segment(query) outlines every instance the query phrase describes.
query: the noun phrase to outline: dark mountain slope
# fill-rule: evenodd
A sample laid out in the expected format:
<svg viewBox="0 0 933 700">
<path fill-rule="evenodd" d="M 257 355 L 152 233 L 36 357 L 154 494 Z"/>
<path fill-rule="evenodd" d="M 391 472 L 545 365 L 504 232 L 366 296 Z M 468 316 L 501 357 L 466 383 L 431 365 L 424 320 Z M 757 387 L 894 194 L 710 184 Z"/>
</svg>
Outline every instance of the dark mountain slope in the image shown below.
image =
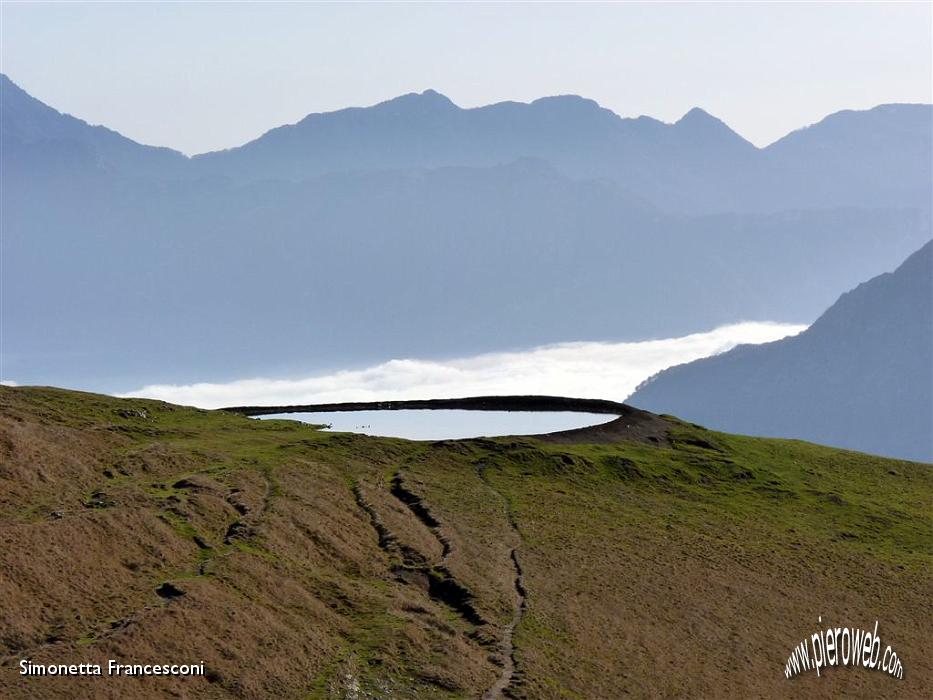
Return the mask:
<svg viewBox="0 0 933 700">
<path fill-rule="evenodd" d="M 795 337 L 760 346 L 743 346 L 721 355 L 672 368 L 656 375 L 629 398 L 632 404 L 654 411 L 672 413 L 720 429 L 751 434 L 799 438 L 862 451 L 933 462 L 933 243 L 928 243 L 892 273 L 883 274 L 845 294 L 806 331 Z"/>
</svg>

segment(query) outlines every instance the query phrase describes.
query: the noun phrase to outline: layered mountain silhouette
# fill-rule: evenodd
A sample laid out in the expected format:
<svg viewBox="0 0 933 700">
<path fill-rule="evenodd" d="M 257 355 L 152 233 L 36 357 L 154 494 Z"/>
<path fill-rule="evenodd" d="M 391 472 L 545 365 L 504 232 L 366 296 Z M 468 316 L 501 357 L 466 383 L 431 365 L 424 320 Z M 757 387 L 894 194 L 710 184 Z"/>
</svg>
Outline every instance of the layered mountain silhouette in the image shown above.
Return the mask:
<svg viewBox="0 0 933 700">
<path fill-rule="evenodd" d="M 931 179 L 916 155 L 930 149 L 930 107 L 898 105 L 830 118 L 782 144 L 759 150 L 700 109 L 671 125 L 647 118 L 622 119 L 591 101 L 569 96 L 463 110 L 436 92 L 408 95 L 368 108 L 310 116 L 237 149 L 195 157 L 140 144 L 42 105 L 4 77 L 0 82 L 2 110 L 4 376 L 25 383 L 55 383 L 118 391 L 144 382 L 220 380 L 267 372 L 295 373 L 407 356 L 447 356 L 570 340 L 632 340 L 685 334 L 740 320 L 811 321 L 845 289 L 893 266 L 931 236 L 929 202 L 915 195 Z M 790 206 L 815 192 L 788 163 L 805 172 L 840 135 L 859 146 L 867 167 L 825 165 L 825 197 L 806 210 Z M 862 178 L 859 191 L 832 184 Z"/>
<path fill-rule="evenodd" d="M 897 270 L 874 278 L 841 296 L 811 327 L 797 336 L 759 346 L 741 346 L 726 353 L 665 370 L 646 382 L 628 400 L 635 406 L 672 414 L 716 428 L 756 435 L 799 438 L 860 451 L 933 462 L 933 241 L 909 257 Z"/>
<path fill-rule="evenodd" d="M 704 213 L 719 211 L 774 211 L 797 207 L 874 206 L 929 206 L 931 122 L 929 105 L 886 105 L 867 112 L 841 112 L 810 128 L 795 133 L 765 149 L 757 149 L 716 118 L 696 107 L 672 126 L 649 118 L 623 119 L 592 101 L 575 96 L 544 97 L 529 104 L 505 103 L 464 110 L 433 90 L 397 98 L 370 108 L 311 115 L 295 125 L 278 128 L 242 147 L 196 157 L 195 163 L 205 171 L 246 181 L 274 177 L 297 179 L 334 170 L 379 169 L 457 165 L 489 166 L 525 157 L 542 157 L 570 177 L 607 177 L 669 211 Z"/>
<path fill-rule="evenodd" d="M 3 76 L 0 82 L 3 105 L 5 150 L 78 149 L 84 156 L 125 173 L 181 177 L 222 176 L 241 182 L 284 179 L 298 181 L 330 172 L 468 166 L 494 166 L 529 157 L 546 160 L 565 175 L 577 178 L 611 178 L 624 188 L 671 212 L 770 211 L 809 207 L 869 206 L 930 208 L 931 166 L 931 105 L 885 105 L 863 112 L 846 111 L 831 115 L 818 124 L 793 133 L 766 148 L 758 149 L 704 110 L 695 107 L 673 125 L 646 117 L 624 119 L 594 102 L 574 95 L 547 97 L 528 103 L 506 102 L 465 110 L 434 90 L 409 94 L 369 107 L 309 115 L 297 124 L 279 127 L 238 148 L 199 155 L 190 160 L 174 151 L 141 146 L 102 127 L 92 127 L 43 105 Z"/>
</svg>

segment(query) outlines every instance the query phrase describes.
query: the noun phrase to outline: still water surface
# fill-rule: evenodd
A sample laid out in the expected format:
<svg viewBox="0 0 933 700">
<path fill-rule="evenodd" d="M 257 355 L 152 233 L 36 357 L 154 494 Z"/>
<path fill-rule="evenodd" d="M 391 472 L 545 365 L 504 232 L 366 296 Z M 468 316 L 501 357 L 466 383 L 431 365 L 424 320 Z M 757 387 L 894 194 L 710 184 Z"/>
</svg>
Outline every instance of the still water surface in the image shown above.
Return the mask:
<svg viewBox="0 0 933 700">
<path fill-rule="evenodd" d="M 329 424 L 332 431 L 361 433 L 374 436 L 398 437 L 416 440 L 433 440 L 506 435 L 530 435 L 576 428 L 608 422 L 615 419 L 613 415 L 563 412 L 522 412 L 443 410 L 399 410 L 395 411 L 363 411 L 355 412 L 288 414 L 262 417 L 296 420 L 316 424 Z"/>
</svg>

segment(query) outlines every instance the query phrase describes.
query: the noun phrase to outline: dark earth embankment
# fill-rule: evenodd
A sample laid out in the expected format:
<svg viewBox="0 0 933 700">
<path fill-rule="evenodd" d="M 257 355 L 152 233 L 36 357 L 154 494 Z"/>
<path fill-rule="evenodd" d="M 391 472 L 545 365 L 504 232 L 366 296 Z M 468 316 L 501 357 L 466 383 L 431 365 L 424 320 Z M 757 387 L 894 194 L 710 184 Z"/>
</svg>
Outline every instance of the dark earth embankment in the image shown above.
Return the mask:
<svg viewBox="0 0 933 700">
<path fill-rule="evenodd" d="M 273 406 L 249 406 L 229 407 L 222 410 L 249 416 L 274 415 L 292 413 L 322 413 L 390 410 L 445 410 L 559 412 L 596 413 L 618 415 L 651 415 L 616 401 L 548 396 L 529 395 L 525 396 L 490 396 L 423 400 L 397 400 L 366 402 L 351 402 Z"/>
</svg>

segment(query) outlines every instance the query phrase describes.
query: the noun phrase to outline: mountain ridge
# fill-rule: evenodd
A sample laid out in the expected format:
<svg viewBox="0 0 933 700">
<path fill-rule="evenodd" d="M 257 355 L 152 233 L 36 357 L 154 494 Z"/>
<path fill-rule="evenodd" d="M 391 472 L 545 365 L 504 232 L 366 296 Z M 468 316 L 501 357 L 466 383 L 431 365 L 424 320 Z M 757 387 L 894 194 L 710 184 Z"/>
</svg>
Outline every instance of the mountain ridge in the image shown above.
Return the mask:
<svg viewBox="0 0 933 700">
<path fill-rule="evenodd" d="M 800 126 L 762 146 L 758 146 L 744 138 L 723 120 L 697 105 L 690 108 L 679 118 L 668 122 L 649 115 L 623 116 L 609 108 L 600 105 L 597 100 L 573 93 L 563 93 L 538 97 L 530 101 L 506 100 L 470 107 L 461 107 L 445 94 L 433 88 L 428 88 L 420 92 L 410 92 L 366 105 L 357 105 L 317 112 L 309 112 L 296 121 L 268 127 L 260 136 L 221 149 L 201 151 L 188 155 L 170 146 L 144 143 L 133 139 L 104 124 L 92 124 L 78 116 L 63 112 L 33 96 L 5 73 L 0 73 L 0 87 L 7 90 L 12 89 L 60 115 L 77 121 L 93 129 L 104 129 L 142 147 L 171 151 L 187 159 L 192 159 L 236 149 L 249 144 L 278 129 L 298 125 L 314 117 L 339 114 L 354 111 L 363 111 L 398 104 L 431 104 L 448 106 L 464 112 L 476 112 L 494 108 L 521 107 L 530 107 L 562 102 L 584 104 L 621 122 L 647 122 L 662 126 L 670 127 L 700 119 L 721 124 L 748 143 L 756 150 L 763 151 L 795 135 L 831 122 L 841 117 L 909 108 L 933 109 L 933 103 L 900 102 L 882 103 L 866 108 L 843 108 L 827 114 L 815 122 Z"/>
<path fill-rule="evenodd" d="M 6 103 L 28 96 L 5 75 L 0 87 L 5 106 L 4 151 L 14 157 L 21 148 L 30 148 L 38 163 L 19 167 L 39 167 L 63 128 L 69 143 L 77 143 L 89 167 L 122 168 L 127 175 L 186 180 L 220 177 L 243 183 L 265 180 L 300 180 L 328 172 L 443 167 L 449 165 L 492 166 L 527 157 L 542 158 L 573 178 L 608 178 L 668 211 L 699 214 L 729 211 L 777 211 L 785 209 L 859 205 L 931 208 L 926 194 L 933 179 L 927 155 L 933 147 L 927 123 L 933 120 L 933 107 L 925 105 L 881 105 L 865 111 L 843 110 L 791 133 L 762 149 L 751 144 L 722 121 L 696 106 L 671 124 L 648 117 L 624 118 L 590 99 L 574 95 L 545 96 L 527 103 L 510 101 L 463 109 L 435 90 L 405 94 L 373 105 L 309 114 L 293 124 L 280 125 L 241 145 L 187 156 L 168 149 L 142 145 L 108 130 L 106 137 L 85 122 L 49 109 L 38 122 L 47 122 L 55 115 L 68 123 L 68 128 L 52 125 L 37 143 L 20 143 L 16 133 L 39 128 L 22 120 Z"/>
</svg>

